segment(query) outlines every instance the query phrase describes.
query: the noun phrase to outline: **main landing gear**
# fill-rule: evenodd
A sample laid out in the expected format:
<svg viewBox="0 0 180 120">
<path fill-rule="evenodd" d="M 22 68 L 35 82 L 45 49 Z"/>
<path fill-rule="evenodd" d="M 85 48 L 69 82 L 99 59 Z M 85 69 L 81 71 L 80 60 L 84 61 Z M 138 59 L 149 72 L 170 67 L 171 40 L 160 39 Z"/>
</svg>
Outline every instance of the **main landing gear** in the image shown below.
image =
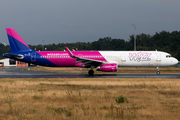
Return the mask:
<svg viewBox="0 0 180 120">
<path fill-rule="evenodd" d="M 94 71 L 92 70 L 96 67 L 92 65 L 91 68 L 92 69 L 88 71 L 89 76 L 93 76 L 94 75 Z"/>
<path fill-rule="evenodd" d="M 89 76 L 93 76 L 94 75 L 94 71 L 93 70 L 89 70 L 88 72 Z"/>
<path fill-rule="evenodd" d="M 159 75 L 160 75 L 159 67 L 156 68 L 157 70 L 156 74 Z"/>
</svg>

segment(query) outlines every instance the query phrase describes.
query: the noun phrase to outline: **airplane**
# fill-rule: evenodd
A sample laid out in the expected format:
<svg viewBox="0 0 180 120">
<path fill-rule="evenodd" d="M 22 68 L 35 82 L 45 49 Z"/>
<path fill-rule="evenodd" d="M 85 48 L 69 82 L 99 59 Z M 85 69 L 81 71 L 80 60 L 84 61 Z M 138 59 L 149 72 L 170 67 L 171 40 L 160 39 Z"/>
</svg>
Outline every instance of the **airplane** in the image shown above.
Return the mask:
<svg viewBox="0 0 180 120">
<path fill-rule="evenodd" d="M 156 67 L 156 74 L 158 75 L 160 74 L 159 67 L 170 66 L 174 65 L 178 63 L 178 60 L 170 55 L 169 53 L 158 51 L 104 51 L 76 51 L 74 50 L 70 51 L 68 47 L 65 46 L 66 51 L 35 51 L 30 48 L 18 34 L 13 28 L 6 28 L 7 35 L 9 40 L 11 51 L 10 53 L 6 53 L 2 56 L 12 59 L 28 63 L 28 64 L 32 63 L 33 64 L 44 66 L 53 67 L 76 67 L 89 68 L 91 69 L 87 72 L 90 76 L 94 75 L 94 70 L 95 68 L 100 71 L 109 72 L 113 72 L 117 71 L 118 67 Z"/>
</svg>

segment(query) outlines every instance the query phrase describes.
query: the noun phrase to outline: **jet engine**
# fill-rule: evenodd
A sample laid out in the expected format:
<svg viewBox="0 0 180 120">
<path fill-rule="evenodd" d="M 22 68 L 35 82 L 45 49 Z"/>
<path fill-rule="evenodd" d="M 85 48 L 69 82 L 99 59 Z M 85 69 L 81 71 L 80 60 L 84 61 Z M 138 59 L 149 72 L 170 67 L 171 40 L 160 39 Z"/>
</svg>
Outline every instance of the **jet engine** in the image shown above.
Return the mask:
<svg viewBox="0 0 180 120">
<path fill-rule="evenodd" d="M 97 68 L 97 71 L 112 72 L 116 72 L 117 70 L 117 64 L 115 63 L 110 63 L 106 64 L 103 64 L 99 66 L 101 67 Z"/>
</svg>

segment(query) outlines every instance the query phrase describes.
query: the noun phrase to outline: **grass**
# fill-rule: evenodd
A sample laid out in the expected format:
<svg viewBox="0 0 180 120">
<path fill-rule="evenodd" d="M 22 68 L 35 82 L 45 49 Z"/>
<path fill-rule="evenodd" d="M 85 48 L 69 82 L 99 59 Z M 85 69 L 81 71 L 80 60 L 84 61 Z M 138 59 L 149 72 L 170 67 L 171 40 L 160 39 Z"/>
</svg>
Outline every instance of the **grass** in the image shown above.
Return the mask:
<svg viewBox="0 0 180 120">
<path fill-rule="evenodd" d="M 179 110 L 180 112 L 180 79 L 141 78 L 137 78 L 133 79 L 129 78 L 85 78 L 28 78 L 15 78 L 17 79 L 9 78 L 1 78 L 0 81 L 1 84 L 0 89 L 0 118 L 12 120 L 17 119 L 35 119 L 39 120 L 54 119 L 76 119 L 80 120 L 89 119 L 94 120 L 98 119 L 103 120 L 121 119 L 126 120 L 152 120 L 156 119 L 171 120 L 178 120 L 180 117 Z"/>
<path fill-rule="evenodd" d="M 151 73 L 149 74 L 156 74 L 156 67 L 119 67 L 117 71 L 118 72 L 108 72 L 96 71 L 95 69 L 95 74 L 136 74 L 140 73 L 145 74 Z M 50 67 L 34 67 L 29 70 L 34 71 L 48 72 L 61 73 L 82 73 L 87 74 L 89 70 L 89 68 L 78 68 L 74 67 L 76 68 L 70 67 L 56 67 L 58 68 Z M 178 67 L 160 67 L 159 69 L 162 75 L 163 74 L 179 74 L 180 72 L 180 68 Z M 23 69 L 26 70 L 28 69 Z"/>
</svg>

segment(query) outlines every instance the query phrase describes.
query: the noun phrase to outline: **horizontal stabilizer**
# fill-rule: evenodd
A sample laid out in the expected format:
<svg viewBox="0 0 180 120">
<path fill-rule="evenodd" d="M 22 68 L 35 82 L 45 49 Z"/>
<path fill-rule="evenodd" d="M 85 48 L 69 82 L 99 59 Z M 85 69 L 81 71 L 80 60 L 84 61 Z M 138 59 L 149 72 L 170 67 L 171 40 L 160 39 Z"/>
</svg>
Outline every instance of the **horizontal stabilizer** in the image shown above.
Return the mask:
<svg viewBox="0 0 180 120">
<path fill-rule="evenodd" d="M 2 56 L 7 57 L 5 56 L 14 57 L 18 59 L 22 59 L 24 56 L 20 54 L 16 54 L 6 53 Z"/>
</svg>

